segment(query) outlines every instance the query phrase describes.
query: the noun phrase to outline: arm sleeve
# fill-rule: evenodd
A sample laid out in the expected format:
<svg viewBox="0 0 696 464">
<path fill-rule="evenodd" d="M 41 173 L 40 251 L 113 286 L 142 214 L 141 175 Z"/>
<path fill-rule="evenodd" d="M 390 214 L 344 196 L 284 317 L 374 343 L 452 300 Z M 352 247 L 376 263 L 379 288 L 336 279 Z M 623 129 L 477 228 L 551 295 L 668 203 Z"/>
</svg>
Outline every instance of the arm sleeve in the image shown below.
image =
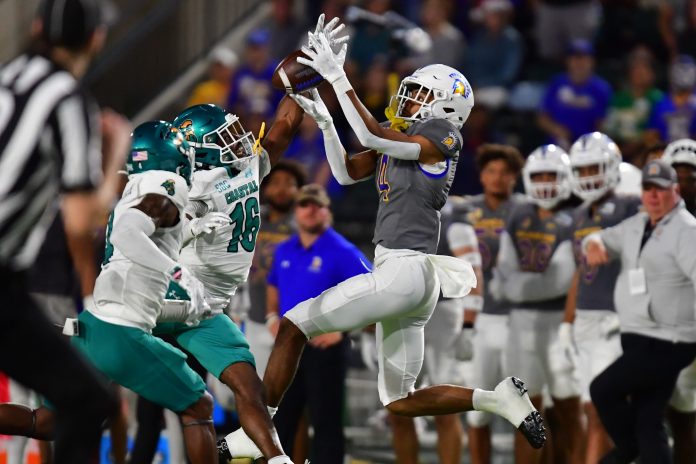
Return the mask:
<svg viewBox="0 0 696 464">
<path fill-rule="evenodd" d="M 447 239 L 450 250 L 455 250 L 467 247 L 468 248 L 472 248 L 472 251 L 463 254 L 459 257 L 469 262 L 474 266 L 482 266 L 482 261 L 478 245 L 478 240 L 474 228 L 469 224 L 457 222 L 450 225 L 447 230 Z"/>
<path fill-rule="evenodd" d="M 597 235 L 591 234 L 583 240 L 583 250 L 585 249 L 585 245 L 587 240 L 599 238 L 602 242 L 609 253 L 614 256 L 617 256 L 621 254 L 622 247 L 625 236 L 624 225 L 626 221 L 625 220 L 614 226 L 601 230 Z"/>
<path fill-rule="evenodd" d="M 562 296 L 567 292 L 575 270 L 574 260 L 571 242 L 567 239 L 559 245 L 551 259 L 545 271 L 541 273 L 520 271 L 518 257 L 510 236 L 507 232 L 503 232 L 501 236 L 497 267 L 502 280 L 501 284 L 506 298 L 512 302 L 527 302 L 542 301 Z"/>
<path fill-rule="evenodd" d="M 101 135 L 97 109 L 90 104 L 83 95 L 76 93 L 62 100 L 55 110 L 55 133 L 56 143 L 62 159 L 61 176 L 61 186 L 64 191 L 92 190 L 98 186 L 102 178 L 101 167 L 102 160 L 101 151 Z"/>
<path fill-rule="evenodd" d="M 342 185 L 350 185 L 358 182 L 349 175 L 346 167 L 345 160 L 346 152 L 341 142 L 335 127 L 332 122 L 326 129 L 322 130 L 325 151 L 331 171 L 335 179 Z"/>
<path fill-rule="evenodd" d="M 395 158 L 414 161 L 418 160 L 421 148 L 418 143 L 395 141 L 378 137 L 369 130 L 352 101 L 346 92 L 337 93 L 338 100 L 345 116 L 359 141 L 364 147 L 375 150 L 382 153 L 389 153 L 390 156 Z"/>
<path fill-rule="evenodd" d="M 146 213 L 134 208 L 129 208 L 116 219 L 110 239 L 113 246 L 119 250 L 123 255 L 134 263 L 153 270 L 165 273 L 172 269 L 177 263 L 164 253 L 148 238 L 157 230 L 153 221 Z"/>
</svg>

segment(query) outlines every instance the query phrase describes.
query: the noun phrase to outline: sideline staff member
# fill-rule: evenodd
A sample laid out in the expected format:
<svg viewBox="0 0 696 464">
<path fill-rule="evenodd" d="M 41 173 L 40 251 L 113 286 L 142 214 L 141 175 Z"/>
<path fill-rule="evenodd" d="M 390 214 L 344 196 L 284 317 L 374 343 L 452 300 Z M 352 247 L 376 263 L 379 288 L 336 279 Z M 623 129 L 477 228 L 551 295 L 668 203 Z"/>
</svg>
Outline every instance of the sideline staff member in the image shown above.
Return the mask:
<svg viewBox="0 0 696 464">
<path fill-rule="evenodd" d="M 621 326 L 623 355 L 594 380 L 591 386 L 591 395 L 602 421 L 616 446 L 601 462 L 606 463 L 629 463 L 639 457 L 642 463 L 672 463 L 663 418 L 664 410 L 671 396 L 680 370 L 690 364 L 696 356 L 696 327 L 694 286 L 696 282 L 696 220 L 686 209 L 680 198 L 676 173 L 670 165 L 659 159 L 646 163 L 642 175 L 642 204 L 645 210 L 612 227 L 587 237 L 583 247 L 589 265 L 606 264 L 611 257 L 621 259 L 622 269 L 615 286 L 614 299 Z"/>
</svg>

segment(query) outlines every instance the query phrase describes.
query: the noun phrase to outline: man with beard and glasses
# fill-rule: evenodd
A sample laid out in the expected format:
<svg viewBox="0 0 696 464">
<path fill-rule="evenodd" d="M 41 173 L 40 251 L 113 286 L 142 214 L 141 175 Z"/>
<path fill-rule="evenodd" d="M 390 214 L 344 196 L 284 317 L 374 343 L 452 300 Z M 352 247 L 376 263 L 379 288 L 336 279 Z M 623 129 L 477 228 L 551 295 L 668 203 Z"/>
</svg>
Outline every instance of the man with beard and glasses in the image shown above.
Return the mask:
<svg viewBox="0 0 696 464">
<path fill-rule="evenodd" d="M 248 290 L 250 301 L 250 309 L 246 322 L 246 333 L 250 349 L 256 361 L 256 366 L 259 377 L 263 374 L 275 340 L 266 327 L 266 279 L 272 263 L 274 253 L 278 244 L 288 239 L 296 230 L 293 212 L 294 201 L 299 189 L 305 182 L 305 173 L 300 165 L 291 161 L 281 160 L 274 168 L 261 186 L 262 195 L 265 202 L 261 210 L 261 218 L 263 226 L 258 233 L 256 241 L 256 252 L 253 259 L 248 281 Z"/>
</svg>

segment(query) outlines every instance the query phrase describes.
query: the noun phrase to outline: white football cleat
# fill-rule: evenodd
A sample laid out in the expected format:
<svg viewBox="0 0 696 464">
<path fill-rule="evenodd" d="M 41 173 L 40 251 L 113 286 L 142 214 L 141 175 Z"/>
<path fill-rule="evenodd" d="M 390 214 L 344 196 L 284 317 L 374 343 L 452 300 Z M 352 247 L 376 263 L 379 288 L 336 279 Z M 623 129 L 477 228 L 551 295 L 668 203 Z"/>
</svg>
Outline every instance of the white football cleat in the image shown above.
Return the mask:
<svg viewBox="0 0 696 464">
<path fill-rule="evenodd" d="M 537 449 L 542 447 L 546 440 L 545 429 L 541 415 L 535 408 L 530 400 L 523 382 L 519 379 L 515 377 L 508 377 L 499 383 L 494 390 L 497 398 L 497 413 L 513 424 L 525 437 L 533 448 Z"/>
<path fill-rule="evenodd" d="M 219 441 L 217 447 L 220 455 L 229 459 L 244 458 L 250 458 L 254 460 L 259 459 L 264 457 L 262 453 L 250 438 L 249 438 L 241 427 Z"/>
</svg>

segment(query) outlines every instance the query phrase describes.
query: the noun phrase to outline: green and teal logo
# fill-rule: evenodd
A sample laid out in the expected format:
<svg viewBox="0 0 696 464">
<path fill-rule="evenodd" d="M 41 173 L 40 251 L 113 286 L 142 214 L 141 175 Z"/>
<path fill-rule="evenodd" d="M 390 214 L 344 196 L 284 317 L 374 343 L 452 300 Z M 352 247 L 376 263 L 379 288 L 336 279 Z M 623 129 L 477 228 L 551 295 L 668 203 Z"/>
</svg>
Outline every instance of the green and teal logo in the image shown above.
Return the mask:
<svg viewBox="0 0 696 464">
<path fill-rule="evenodd" d="M 167 191 L 168 195 L 173 196 L 175 195 L 175 181 L 171 179 L 169 179 L 161 184 L 162 187 Z"/>
</svg>

